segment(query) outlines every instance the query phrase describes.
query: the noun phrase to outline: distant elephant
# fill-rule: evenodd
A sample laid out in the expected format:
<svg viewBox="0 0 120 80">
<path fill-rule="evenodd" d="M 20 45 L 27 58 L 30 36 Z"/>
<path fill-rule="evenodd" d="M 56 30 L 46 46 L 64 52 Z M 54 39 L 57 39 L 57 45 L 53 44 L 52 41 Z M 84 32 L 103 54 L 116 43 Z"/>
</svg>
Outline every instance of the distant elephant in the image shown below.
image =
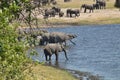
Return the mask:
<svg viewBox="0 0 120 80">
<path fill-rule="evenodd" d="M 93 4 L 93 8 L 96 9 L 100 9 L 100 7 L 99 3 L 95 3 L 97 4 Z"/>
<path fill-rule="evenodd" d="M 54 9 L 56 14 L 60 13 L 61 9 L 58 7 L 52 7 L 53 11 Z"/>
<path fill-rule="evenodd" d="M 55 17 L 56 13 L 54 9 L 46 9 L 45 11 L 44 18 L 53 17 Z"/>
<path fill-rule="evenodd" d="M 86 13 L 86 10 L 89 9 L 90 14 L 92 10 L 92 13 L 94 9 L 93 5 L 91 5 L 83 4 L 81 7 L 81 9 L 84 8 L 84 13 Z"/>
<path fill-rule="evenodd" d="M 100 5 L 100 9 L 103 9 L 104 8 L 105 10 L 106 6 L 106 2 L 105 1 L 101 1 L 97 0 L 96 3 L 98 3 Z"/>
<path fill-rule="evenodd" d="M 69 9 L 68 8 L 66 12 L 67 16 L 68 17 L 72 17 L 74 13 L 75 17 L 76 17 L 80 16 L 80 12 L 79 9 L 73 9 L 75 10 Z"/>
<path fill-rule="evenodd" d="M 65 48 L 64 47 L 64 46 L 57 43 L 58 44 L 55 43 L 53 44 L 47 44 L 44 49 L 44 51 L 46 62 L 48 59 L 47 58 L 49 55 L 49 62 L 51 59 L 52 54 L 55 54 L 56 58 L 56 61 L 58 61 L 58 52 L 62 52 L 62 50 L 65 54 L 66 59 L 68 60 L 68 59 Z"/>
<path fill-rule="evenodd" d="M 70 2 L 72 0 L 64 0 L 64 2 Z"/>
<path fill-rule="evenodd" d="M 59 13 L 59 17 L 63 17 L 64 16 L 64 12 L 60 11 Z"/>
</svg>

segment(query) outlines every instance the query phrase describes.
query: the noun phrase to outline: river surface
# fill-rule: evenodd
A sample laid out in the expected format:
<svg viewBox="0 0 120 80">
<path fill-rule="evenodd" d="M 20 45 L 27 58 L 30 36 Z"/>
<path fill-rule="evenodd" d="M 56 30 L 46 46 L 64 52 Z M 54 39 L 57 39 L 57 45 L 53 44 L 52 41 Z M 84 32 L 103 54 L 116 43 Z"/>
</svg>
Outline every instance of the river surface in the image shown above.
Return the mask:
<svg viewBox="0 0 120 80">
<path fill-rule="evenodd" d="M 115 24 L 111 25 L 97 25 L 75 26 L 71 26 L 60 28 L 52 28 L 46 29 L 51 32 L 56 31 L 69 33 L 78 35 L 76 36 L 78 37 L 72 40 L 73 41 L 77 44 L 75 45 L 73 44 L 68 41 L 67 43 L 68 47 L 67 48 L 67 52 L 69 60 L 67 61 L 65 60 L 64 53 L 60 53 L 59 56 L 59 64 L 58 62 L 57 66 L 65 69 L 77 70 L 78 71 L 89 72 L 96 75 L 97 74 L 104 77 L 104 80 L 120 80 L 120 24 Z M 33 59 L 42 62 L 40 61 L 45 61 L 44 55 L 43 53 L 43 49 L 38 46 L 39 47 L 35 47 L 35 50 L 40 54 L 37 56 L 32 56 Z M 52 65 L 57 65 L 53 62 L 55 62 L 55 57 L 53 54 L 52 59 Z"/>
</svg>

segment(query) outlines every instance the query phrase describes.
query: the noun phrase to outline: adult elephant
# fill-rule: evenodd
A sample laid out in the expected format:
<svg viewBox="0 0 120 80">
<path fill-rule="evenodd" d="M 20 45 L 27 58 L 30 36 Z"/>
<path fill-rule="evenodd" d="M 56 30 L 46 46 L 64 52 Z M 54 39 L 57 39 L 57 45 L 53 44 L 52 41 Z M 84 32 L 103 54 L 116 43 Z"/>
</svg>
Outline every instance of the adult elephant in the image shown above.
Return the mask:
<svg viewBox="0 0 120 80">
<path fill-rule="evenodd" d="M 60 11 L 59 13 L 59 17 L 63 17 L 64 16 L 64 12 Z"/>
<path fill-rule="evenodd" d="M 76 35 L 63 33 L 64 32 L 53 32 L 49 33 L 45 33 L 41 35 L 40 41 L 40 45 L 44 45 L 48 43 L 61 43 L 59 44 L 65 43 L 66 46 L 66 41 L 69 41 L 67 40 L 71 41 L 71 43 L 75 44 L 73 41 L 72 43 L 72 39 L 78 37 Z"/>
<path fill-rule="evenodd" d="M 94 8 L 93 5 L 83 4 L 81 7 L 81 11 L 83 7 L 84 9 L 84 13 L 86 13 L 87 9 L 88 9 L 90 13 L 93 12 Z"/>
<path fill-rule="evenodd" d="M 100 9 L 105 9 L 106 7 L 106 2 L 104 1 L 97 0 L 96 3 L 97 5 L 97 2 L 100 6 Z"/>
<path fill-rule="evenodd" d="M 57 7 L 52 7 L 53 10 L 55 10 L 55 13 L 58 14 L 61 12 L 61 8 Z"/>
<path fill-rule="evenodd" d="M 44 49 L 44 51 L 46 62 L 48 59 L 47 57 L 49 56 L 49 61 L 51 61 L 51 58 L 52 54 L 55 54 L 56 58 L 56 61 L 58 61 L 58 52 L 62 52 L 62 50 L 65 54 L 66 59 L 68 60 L 68 59 L 65 48 L 64 47 L 64 46 L 58 43 L 56 44 L 57 43 L 53 43 L 51 44 L 47 44 Z"/>
<path fill-rule="evenodd" d="M 49 43 L 50 35 L 50 33 L 43 33 L 42 35 L 38 36 L 39 41 L 40 39 L 39 45 L 45 45 Z"/>
<path fill-rule="evenodd" d="M 100 9 L 100 7 L 99 3 L 95 3 L 97 4 L 93 4 L 93 8 L 96 9 Z"/>
<path fill-rule="evenodd" d="M 79 9 L 73 9 L 75 10 L 71 9 L 67 9 L 67 12 L 66 10 L 67 17 L 72 17 L 74 15 L 76 17 L 80 16 L 80 12 Z"/>
<path fill-rule="evenodd" d="M 53 17 L 55 17 L 56 13 L 57 12 L 53 9 L 46 9 L 45 11 L 44 18 Z"/>
<path fill-rule="evenodd" d="M 59 44 L 65 43 L 66 46 L 66 41 L 68 41 L 68 40 L 72 42 L 74 45 L 75 43 L 71 41 L 72 39 L 78 37 L 76 35 L 63 33 L 64 32 L 53 32 L 50 34 L 49 43 L 61 43 Z"/>
</svg>

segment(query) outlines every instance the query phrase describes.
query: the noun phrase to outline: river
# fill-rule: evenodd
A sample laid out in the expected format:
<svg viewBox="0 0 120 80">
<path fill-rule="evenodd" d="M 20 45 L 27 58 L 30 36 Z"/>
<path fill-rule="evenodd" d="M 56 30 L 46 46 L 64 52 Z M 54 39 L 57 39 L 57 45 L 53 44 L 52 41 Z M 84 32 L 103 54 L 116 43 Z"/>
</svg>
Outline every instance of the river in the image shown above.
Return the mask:
<svg viewBox="0 0 120 80">
<path fill-rule="evenodd" d="M 89 72 L 96 75 L 97 74 L 104 77 L 104 80 L 119 80 L 120 78 L 120 24 L 114 24 L 110 25 L 92 25 L 74 26 L 68 26 L 60 28 L 48 28 L 47 30 L 51 32 L 56 31 L 70 33 L 78 35 L 76 36 L 78 37 L 72 40 L 73 41 L 77 44 L 75 45 L 74 45 L 68 41 L 67 43 L 68 47 L 67 48 L 67 52 L 69 60 L 67 61 L 66 61 L 63 53 L 59 54 L 59 62 L 57 66 L 58 66 L 61 68 L 80 71 L 87 72 Z M 43 51 L 38 45 L 37 47 L 33 48 L 40 54 L 37 56 L 32 56 L 33 59 L 42 62 L 40 61 L 45 61 Z M 52 64 L 55 65 L 55 57 L 53 54 L 52 59 Z"/>
</svg>

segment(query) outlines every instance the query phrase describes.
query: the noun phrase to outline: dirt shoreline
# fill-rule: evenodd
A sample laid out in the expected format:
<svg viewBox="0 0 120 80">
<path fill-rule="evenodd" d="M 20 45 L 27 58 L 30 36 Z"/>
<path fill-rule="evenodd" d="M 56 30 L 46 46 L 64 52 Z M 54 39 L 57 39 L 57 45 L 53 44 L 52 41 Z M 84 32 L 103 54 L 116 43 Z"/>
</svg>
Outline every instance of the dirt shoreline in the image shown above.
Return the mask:
<svg viewBox="0 0 120 80">
<path fill-rule="evenodd" d="M 39 21 L 42 21 L 44 22 L 38 25 L 42 28 L 44 28 L 57 27 L 70 26 L 71 24 L 71 26 L 75 25 L 73 26 L 78 25 L 76 26 L 83 25 L 95 25 L 99 24 L 97 25 L 106 24 L 120 24 L 120 13 L 119 9 L 113 8 L 115 9 L 108 9 L 94 10 L 94 12 L 92 13 L 83 13 L 83 12 L 82 10 L 79 17 L 75 17 L 69 18 L 71 17 L 66 17 L 66 13 L 63 17 L 57 17 L 59 16 L 53 17 L 51 17 L 47 19 L 46 18 L 47 24 L 43 24 L 45 23 L 44 20 L 42 20 L 43 18 L 40 14 L 38 17 Z M 61 10 L 64 11 L 65 14 L 66 10 L 67 9 L 63 9 Z"/>
<path fill-rule="evenodd" d="M 76 70 L 66 69 L 62 68 L 57 65 L 53 65 L 50 63 L 45 63 L 45 66 L 50 66 L 55 68 L 58 69 L 65 71 L 66 71 L 72 74 L 72 76 L 76 78 L 78 80 L 90 80 L 88 79 L 93 80 L 103 80 L 104 77 L 99 75 L 100 74 L 93 74 L 89 72 L 78 71 Z"/>
<path fill-rule="evenodd" d="M 71 17 L 66 17 L 66 13 L 63 17 L 58 17 L 58 15 L 55 17 L 51 17 L 45 20 L 44 20 L 42 15 L 39 15 L 37 16 L 38 20 L 38 27 L 41 28 L 55 28 L 59 27 L 74 26 L 89 25 L 96 25 L 111 24 L 120 24 L 120 13 L 119 9 L 115 8 L 111 9 L 107 9 L 95 10 L 94 11 L 93 13 L 83 13 L 83 12 L 82 10 L 79 17 L 75 17 L 69 18 Z M 21 28 L 30 28 L 24 25 L 22 25 Z M 65 14 L 66 10 L 67 9 L 62 9 L 62 12 L 63 10 Z M 36 28 L 34 25 L 33 28 Z"/>
</svg>

